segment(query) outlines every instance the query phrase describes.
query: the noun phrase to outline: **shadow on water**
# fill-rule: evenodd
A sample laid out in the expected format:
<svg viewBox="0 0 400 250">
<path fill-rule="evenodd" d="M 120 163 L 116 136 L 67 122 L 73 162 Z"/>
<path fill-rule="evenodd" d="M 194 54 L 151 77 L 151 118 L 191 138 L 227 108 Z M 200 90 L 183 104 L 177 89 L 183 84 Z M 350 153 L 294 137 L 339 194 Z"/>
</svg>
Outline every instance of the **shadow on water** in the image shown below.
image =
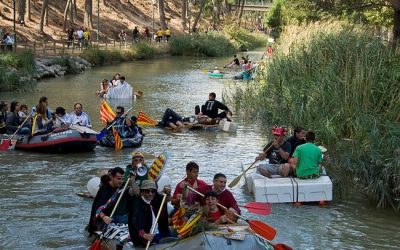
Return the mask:
<svg viewBox="0 0 400 250">
<path fill-rule="evenodd" d="M 16 151 L 0 152 L 0 176 L 1 180 L 0 195 L 0 249 L 87 249 L 88 243 L 84 235 L 84 228 L 87 223 L 92 201 L 79 197 L 75 193 L 85 190 L 87 181 L 101 169 L 106 169 L 118 166 L 123 167 L 130 162 L 131 148 L 118 151 L 108 148 L 97 147 L 94 152 L 88 153 L 63 155 L 39 154 Z M 30 93 L 0 93 L 0 100 L 8 100 L 15 99 L 32 107 L 42 95 L 49 97 L 49 105 L 53 109 L 61 105 L 71 112 L 74 102 L 82 102 L 85 110 L 90 116 L 96 130 L 102 129 L 99 119 L 99 107 L 101 100 L 93 94 L 99 89 L 101 79 L 112 77 L 116 72 L 124 75 L 135 91 L 142 90 L 145 96 L 132 101 L 111 101 L 111 106 L 123 105 L 127 109 L 133 106 L 131 115 L 135 115 L 142 110 L 152 118 L 160 119 L 165 109 L 169 107 L 184 115 L 193 114 L 195 105 L 204 103 L 210 92 L 216 92 L 217 98 L 221 99 L 223 89 L 233 82 L 228 79 L 210 79 L 201 71 L 225 64 L 232 58 L 212 59 L 190 58 L 168 58 L 151 61 L 142 61 L 92 69 L 82 74 L 55 79 L 50 79 L 39 83 L 36 89 Z M 324 208 L 316 206 L 304 206 L 297 208 L 287 204 L 273 204 L 272 214 L 267 217 L 258 217 L 243 211 L 246 217 L 263 220 L 278 230 L 277 240 L 299 249 L 394 249 L 400 245 L 399 229 L 400 225 L 399 215 L 391 211 L 374 209 L 359 196 L 345 201 L 337 201 Z M 241 163 L 251 162 L 266 142 L 270 129 L 254 122 L 244 122 L 239 120 L 239 128 L 236 134 L 201 131 L 174 132 L 153 127 L 144 127 L 145 139 L 140 150 L 153 155 L 166 151 L 171 153 L 167 171 L 174 185 L 182 179 L 186 163 L 193 160 L 200 164 L 200 178 L 210 183 L 214 174 L 221 171 L 231 179 L 241 173 Z M 233 192 L 241 204 L 254 200 L 244 187 L 237 187 Z M 249 56 L 259 59 L 260 54 L 254 53 Z"/>
</svg>

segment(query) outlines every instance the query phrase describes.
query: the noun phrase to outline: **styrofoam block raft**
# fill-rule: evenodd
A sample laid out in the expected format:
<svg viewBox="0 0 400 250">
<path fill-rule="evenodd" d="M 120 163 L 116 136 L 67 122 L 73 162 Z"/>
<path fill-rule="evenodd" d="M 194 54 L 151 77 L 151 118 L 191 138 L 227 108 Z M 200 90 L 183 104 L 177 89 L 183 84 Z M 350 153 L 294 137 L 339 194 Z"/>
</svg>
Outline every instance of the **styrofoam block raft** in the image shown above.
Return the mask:
<svg viewBox="0 0 400 250">
<path fill-rule="evenodd" d="M 252 190 L 254 194 L 255 201 L 260 202 L 279 203 L 302 202 L 307 202 L 332 201 L 332 183 L 329 176 L 322 176 L 316 179 L 281 178 L 267 178 L 256 173 L 252 178 L 253 184 Z"/>
</svg>

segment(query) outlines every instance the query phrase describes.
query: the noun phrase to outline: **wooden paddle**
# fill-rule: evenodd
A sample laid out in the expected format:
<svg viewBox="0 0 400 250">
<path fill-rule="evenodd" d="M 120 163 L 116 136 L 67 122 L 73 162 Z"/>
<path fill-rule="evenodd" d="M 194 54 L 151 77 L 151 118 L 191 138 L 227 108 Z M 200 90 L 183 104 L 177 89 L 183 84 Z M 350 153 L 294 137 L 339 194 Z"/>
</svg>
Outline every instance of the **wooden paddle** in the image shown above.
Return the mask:
<svg viewBox="0 0 400 250">
<path fill-rule="evenodd" d="M 248 220 L 242 216 L 236 213 L 233 213 L 235 216 L 247 222 L 252 230 L 257 234 L 262 237 L 270 241 L 274 239 L 276 235 L 276 230 L 272 227 L 261 221 L 255 220 Z M 201 196 L 204 197 L 204 195 L 196 190 L 192 188 L 189 186 L 187 186 L 188 189 Z M 226 210 L 228 210 L 227 208 L 219 203 L 217 203 L 217 205 Z"/>
<path fill-rule="evenodd" d="M 32 114 L 33 113 L 29 114 L 23 122 L 12 135 L 9 139 L 6 139 L 1 142 L 0 146 L 0 150 L 3 151 L 7 151 L 10 145 L 11 145 L 11 141 L 12 139 L 19 131 L 31 116 Z"/>
<path fill-rule="evenodd" d="M 104 231 L 103 231 L 98 239 L 95 240 L 89 248 L 89 250 L 101 250 L 101 245 L 104 234 Z M 114 207 L 111 213 L 110 218 L 112 218 L 119 204 L 121 199 L 124 194 L 127 187 L 129 183 L 129 179 L 128 179 L 125 184 L 123 189 Z"/>
<path fill-rule="evenodd" d="M 158 222 L 161 212 L 167 196 L 168 195 L 164 193 L 162 201 L 158 212 L 154 223 L 153 224 L 150 231 L 150 234 L 154 234 L 154 232 L 156 228 L 156 226 Z M 150 245 L 151 241 L 150 239 L 147 243 L 146 248 L 146 250 L 148 250 L 148 249 Z"/>
<path fill-rule="evenodd" d="M 258 160 L 255 160 L 248 168 L 239 175 L 233 179 L 229 185 L 228 186 L 229 188 L 233 188 L 234 187 L 238 184 L 240 180 L 246 173 L 246 172 L 250 170 L 257 161 L 258 163 Z M 272 142 L 271 145 L 264 151 L 262 152 L 265 153 L 267 152 L 272 148 L 273 144 Z"/>
</svg>

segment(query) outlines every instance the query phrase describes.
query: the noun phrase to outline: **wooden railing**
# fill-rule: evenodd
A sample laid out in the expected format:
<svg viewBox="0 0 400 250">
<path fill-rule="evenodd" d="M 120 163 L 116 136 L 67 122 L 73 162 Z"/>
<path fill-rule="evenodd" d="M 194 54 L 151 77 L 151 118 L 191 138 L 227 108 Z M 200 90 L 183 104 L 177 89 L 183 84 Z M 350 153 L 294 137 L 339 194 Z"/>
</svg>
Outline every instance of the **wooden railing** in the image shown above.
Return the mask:
<svg viewBox="0 0 400 250">
<path fill-rule="evenodd" d="M 107 39 L 98 43 L 96 42 L 90 41 L 87 47 L 82 44 L 79 44 L 77 40 L 72 41 L 72 42 L 65 39 L 60 40 L 45 41 L 22 42 L 18 42 L 17 45 L 16 52 L 20 52 L 24 50 L 31 50 L 36 56 L 43 57 L 47 56 L 68 55 L 76 55 L 82 53 L 86 49 L 92 47 L 96 47 L 103 50 L 113 50 L 117 49 L 122 50 L 129 50 L 136 43 L 132 40 L 122 43 L 118 40 L 112 39 Z M 149 39 L 142 38 L 140 41 L 145 41 L 149 43 L 154 42 Z"/>
</svg>

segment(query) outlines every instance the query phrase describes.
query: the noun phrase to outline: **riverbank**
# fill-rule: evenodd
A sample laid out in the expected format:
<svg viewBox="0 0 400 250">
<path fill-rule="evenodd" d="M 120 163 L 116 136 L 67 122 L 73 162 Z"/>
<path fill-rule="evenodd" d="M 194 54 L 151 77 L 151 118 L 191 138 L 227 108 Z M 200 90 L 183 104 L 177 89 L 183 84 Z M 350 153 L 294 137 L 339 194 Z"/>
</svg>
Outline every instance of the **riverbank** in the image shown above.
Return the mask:
<svg viewBox="0 0 400 250">
<path fill-rule="evenodd" d="M 37 58 L 28 50 L 18 54 L 10 53 L 0 53 L 0 73 L 4 72 L 0 78 L 0 91 L 25 91 L 30 89 L 40 79 L 51 77 L 58 77 L 67 74 L 76 74 L 94 66 L 101 66 L 119 62 L 126 62 L 138 60 L 143 60 L 172 55 L 197 56 L 207 56 L 211 57 L 231 55 L 240 50 L 254 49 L 256 47 L 266 44 L 267 38 L 264 34 L 251 32 L 243 29 L 234 29 L 229 27 L 220 32 L 199 33 L 172 38 L 169 43 L 164 42 L 160 43 L 154 43 L 142 42 L 130 44 L 107 50 L 94 46 L 82 50 L 79 56 L 66 54 L 62 56 L 57 56 L 49 58 Z"/>
<path fill-rule="evenodd" d="M 378 38 L 364 26 L 352 26 L 337 22 L 313 24 L 299 27 L 295 26 L 287 27 L 279 39 L 272 60 L 265 61 L 265 67 L 258 72 L 256 80 L 245 88 L 239 87 L 230 96 L 231 102 L 235 104 L 237 110 L 244 110 L 252 114 L 258 114 L 261 119 L 269 124 L 281 124 L 292 128 L 299 126 L 316 131 L 318 142 L 328 148 L 329 156 L 325 163 L 340 187 L 358 191 L 368 195 L 380 207 L 391 207 L 396 210 L 400 210 L 400 150 L 399 146 L 400 138 L 399 114 L 400 102 L 398 84 L 399 80 L 399 52 L 390 44 Z"/>
</svg>

